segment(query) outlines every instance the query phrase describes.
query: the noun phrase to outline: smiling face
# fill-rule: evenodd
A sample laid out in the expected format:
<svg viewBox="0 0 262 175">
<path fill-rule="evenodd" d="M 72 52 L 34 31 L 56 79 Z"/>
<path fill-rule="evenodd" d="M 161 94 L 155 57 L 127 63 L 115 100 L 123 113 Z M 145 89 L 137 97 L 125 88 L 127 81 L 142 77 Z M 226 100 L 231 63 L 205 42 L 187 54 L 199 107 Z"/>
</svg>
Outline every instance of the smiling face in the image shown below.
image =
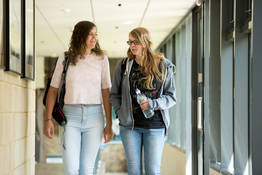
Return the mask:
<svg viewBox="0 0 262 175">
<path fill-rule="evenodd" d="M 93 27 L 90 31 L 86 39 L 86 45 L 88 49 L 91 49 L 95 48 L 96 42 L 97 44 L 97 31 L 96 27 Z"/>
<path fill-rule="evenodd" d="M 133 55 L 137 56 L 135 57 L 140 57 L 142 56 L 142 52 L 143 48 L 140 42 L 131 35 L 129 35 L 129 39 L 128 43 L 131 51 Z"/>
</svg>

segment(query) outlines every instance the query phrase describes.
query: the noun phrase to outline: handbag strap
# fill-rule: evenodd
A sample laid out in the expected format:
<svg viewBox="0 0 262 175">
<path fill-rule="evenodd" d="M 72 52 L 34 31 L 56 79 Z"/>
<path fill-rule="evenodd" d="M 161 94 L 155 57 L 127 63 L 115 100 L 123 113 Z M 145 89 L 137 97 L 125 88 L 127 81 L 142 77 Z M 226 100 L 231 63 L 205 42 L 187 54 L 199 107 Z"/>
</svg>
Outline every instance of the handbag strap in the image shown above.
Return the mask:
<svg viewBox="0 0 262 175">
<path fill-rule="evenodd" d="M 65 58 L 63 62 L 64 67 L 63 68 L 63 73 L 62 71 L 60 86 L 58 91 L 57 102 L 61 105 L 59 106 L 63 106 L 64 102 L 64 94 L 65 96 L 64 92 L 63 94 L 60 93 L 64 90 L 66 82 L 66 78 L 67 70 L 69 66 L 70 60 L 68 54 L 65 52 L 64 51 L 64 56 Z"/>
<path fill-rule="evenodd" d="M 65 84 L 66 80 L 66 75 L 69 64 L 69 60 L 70 60 L 68 55 L 65 51 L 64 56 L 65 54 L 65 59 L 63 63 L 64 66 L 61 79 L 63 81 L 61 83 Z"/>
</svg>

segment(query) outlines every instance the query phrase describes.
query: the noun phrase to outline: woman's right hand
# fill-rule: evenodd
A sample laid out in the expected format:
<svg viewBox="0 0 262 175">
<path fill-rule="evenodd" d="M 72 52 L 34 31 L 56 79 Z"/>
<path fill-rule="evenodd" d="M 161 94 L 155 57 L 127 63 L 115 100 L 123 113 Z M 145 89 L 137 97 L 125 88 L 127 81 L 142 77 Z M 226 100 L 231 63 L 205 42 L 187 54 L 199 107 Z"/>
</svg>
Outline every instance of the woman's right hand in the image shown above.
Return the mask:
<svg viewBox="0 0 262 175">
<path fill-rule="evenodd" d="M 56 99 L 58 92 L 58 88 L 53 88 L 55 87 L 50 86 L 48 92 L 46 100 L 46 108 L 45 117 L 43 118 L 47 119 L 44 124 L 44 133 L 48 138 L 52 139 L 54 135 L 54 124 L 52 120 L 52 112 Z"/>
<path fill-rule="evenodd" d="M 44 129 L 44 133 L 48 138 L 52 139 L 54 135 L 54 125 L 52 120 L 47 120 L 46 122 L 45 120 Z"/>
<path fill-rule="evenodd" d="M 148 110 L 148 108 L 149 100 L 147 99 L 145 100 L 144 100 L 140 102 L 140 106 L 142 110 Z"/>
</svg>

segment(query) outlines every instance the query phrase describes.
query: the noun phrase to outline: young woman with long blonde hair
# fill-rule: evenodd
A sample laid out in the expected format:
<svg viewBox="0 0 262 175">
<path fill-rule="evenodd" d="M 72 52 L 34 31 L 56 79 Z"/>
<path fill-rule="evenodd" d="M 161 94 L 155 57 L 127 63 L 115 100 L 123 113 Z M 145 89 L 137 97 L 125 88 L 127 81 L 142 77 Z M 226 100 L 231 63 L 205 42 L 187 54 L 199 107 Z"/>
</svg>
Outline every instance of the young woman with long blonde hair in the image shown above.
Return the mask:
<svg viewBox="0 0 262 175">
<path fill-rule="evenodd" d="M 129 175 L 142 175 L 142 151 L 144 148 L 144 162 L 146 175 L 156 175 L 160 174 L 160 167 L 165 135 L 168 128 L 170 119 L 169 118 L 168 109 L 176 103 L 174 77 L 175 67 L 169 60 L 165 59 L 161 53 L 155 52 L 152 49 L 152 43 L 149 31 L 145 28 L 140 27 L 132 30 L 129 34 L 129 39 L 127 43 L 129 46 L 127 53 L 128 58 L 119 62 L 115 71 L 114 78 L 110 95 L 110 99 L 117 116 L 119 117 L 120 125 L 120 134 L 124 147 L 126 155 L 128 171 Z M 148 98 L 138 103 L 137 100 L 137 96 L 136 89 L 138 89 Z M 153 111 L 152 117 L 148 118 L 144 114 L 143 109 L 145 111 Z"/>
</svg>

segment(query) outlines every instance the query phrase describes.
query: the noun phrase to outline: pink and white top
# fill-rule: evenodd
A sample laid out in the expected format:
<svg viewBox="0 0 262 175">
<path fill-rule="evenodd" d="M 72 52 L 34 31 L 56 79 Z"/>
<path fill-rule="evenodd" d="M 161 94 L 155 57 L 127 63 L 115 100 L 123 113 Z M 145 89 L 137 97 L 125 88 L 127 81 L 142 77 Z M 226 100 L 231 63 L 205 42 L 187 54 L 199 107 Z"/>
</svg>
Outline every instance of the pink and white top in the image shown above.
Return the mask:
<svg viewBox="0 0 262 175">
<path fill-rule="evenodd" d="M 102 100 L 101 89 L 111 88 L 111 83 L 109 66 L 109 62 L 107 57 L 102 58 L 101 56 L 96 56 L 95 54 L 91 54 L 82 59 L 78 59 L 76 65 L 69 65 L 66 76 L 66 92 L 64 100 L 65 104 L 101 104 Z M 61 77 L 63 69 L 64 53 L 58 59 L 54 73 L 52 79 L 50 86 L 58 89 L 61 81 Z"/>
</svg>

